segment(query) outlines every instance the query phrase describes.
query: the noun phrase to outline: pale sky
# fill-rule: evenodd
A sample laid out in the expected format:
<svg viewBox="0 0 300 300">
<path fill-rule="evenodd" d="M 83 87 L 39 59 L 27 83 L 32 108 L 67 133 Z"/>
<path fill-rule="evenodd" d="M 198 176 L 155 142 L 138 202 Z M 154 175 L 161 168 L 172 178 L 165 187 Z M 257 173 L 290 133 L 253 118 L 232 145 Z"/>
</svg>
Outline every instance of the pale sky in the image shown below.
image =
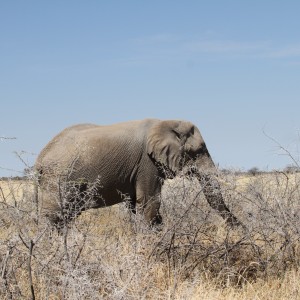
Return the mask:
<svg viewBox="0 0 300 300">
<path fill-rule="evenodd" d="M 52 137 L 67 126 L 79 123 L 109 124 L 128 120 L 148 118 L 173 119 L 183 119 L 191 121 L 200 129 L 215 162 L 222 168 L 240 168 L 246 170 L 252 167 L 271 170 L 284 167 L 292 162 L 267 135 L 276 140 L 297 159 L 299 155 L 300 123 L 300 1 L 257 1 L 176 1 L 99 1 L 58 1 L 2 0 L 0 7 L 0 137 L 13 137 L 17 139 L 0 139 L 0 176 L 16 175 L 25 168 L 24 162 L 31 166 L 39 152 Z M 23 163 L 14 152 L 21 154 Z"/>
</svg>

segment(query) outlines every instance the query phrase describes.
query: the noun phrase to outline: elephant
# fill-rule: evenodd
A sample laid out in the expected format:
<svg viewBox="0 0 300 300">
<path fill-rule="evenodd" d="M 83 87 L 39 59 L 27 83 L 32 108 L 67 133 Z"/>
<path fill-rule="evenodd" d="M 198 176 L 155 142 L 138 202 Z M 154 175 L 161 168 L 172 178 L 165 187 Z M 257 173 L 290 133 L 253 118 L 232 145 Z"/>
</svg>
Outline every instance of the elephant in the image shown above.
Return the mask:
<svg viewBox="0 0 300 300">
<path fill-rule="evenodd" d="M 38 156 L 35 165 L 35 169 L 38 175 L 39 189 L 38 199 L 41 203 L 41 210 L 55 226 L 64 226 L 83 211 L 90 208 L 97 208 L 113 205 L 124 201 L 124 194 L 129 198 L 130 208 L 134 213 L 138 212 L 142 214 L 146 222 L 150 227 L 162 223 L 162 218 L 159 212 L 161 189 L 165 179 L 174 178 L 179 171 L 183 171 L 187 174 L 193 174 L 200 180 L 204 194 L 211 207 L 219 212 L 228 225 L 240 225 L 239 221 L 229 209 L 224 202 L 216 173 L 216 168 L 198 128 L 189 121 L 175 120 L 143 119 L 145 120 L 130 121 L 109 125 L 80 124 L 66 128 L 48 143 Z"/>
</svg>

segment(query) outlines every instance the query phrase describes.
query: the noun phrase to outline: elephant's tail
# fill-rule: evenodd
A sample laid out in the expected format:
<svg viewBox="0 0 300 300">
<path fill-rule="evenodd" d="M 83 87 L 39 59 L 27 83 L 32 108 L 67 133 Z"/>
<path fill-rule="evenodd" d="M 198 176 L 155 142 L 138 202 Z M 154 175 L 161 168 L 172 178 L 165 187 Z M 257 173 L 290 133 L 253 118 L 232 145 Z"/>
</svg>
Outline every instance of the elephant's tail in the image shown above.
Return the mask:
<svg viewBox="0 0 300 300">
<path fill-rule="evenodd" d="M 33 200 L 35 205 L 36 219 L 37 224 L 39 221 L 40 212 L 39 193 L 39 188 L 41 180 L 42 172 L 43 174 L 42 169 L 36 169 L 33 185 L 34 185 L 34 189 L 33 194 L 34 192 Z"/>
</svg>

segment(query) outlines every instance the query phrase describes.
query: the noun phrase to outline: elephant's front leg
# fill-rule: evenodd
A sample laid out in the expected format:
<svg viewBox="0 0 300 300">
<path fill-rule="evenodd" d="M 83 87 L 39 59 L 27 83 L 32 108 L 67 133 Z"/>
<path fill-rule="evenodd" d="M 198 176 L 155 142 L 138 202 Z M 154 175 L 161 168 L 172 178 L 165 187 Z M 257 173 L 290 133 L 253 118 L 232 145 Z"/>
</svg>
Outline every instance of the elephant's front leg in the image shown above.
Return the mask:
<svg viewBox="0 0 300 300">
<path fill-rule="evenodd" d="M 147 193 L 140 187 L 137 188 L 136 208 L 137 212 L 142 214 L 144 217 L 146 222 L 151 225 L 158 225 L 162 223 L 162 218 L 159 212 L 160 204 L 160 188 L 158 191 L 158 189 L 153 193 Z"/>
<path fill-rule="evenodd" d="M 136 214 L 136 197 L 137 196 L 133 195 L 129 197 L 131 198 L 127 200 L 128 209 L 134 214 Z"/>
<path fill-rule="evenodd" d="M 150 223 L 150 225 L 158 225 L 162 224 L 162 218 L 159 211 L 160 205 L 160 194 L 158 194 L 158 195 L 150 197 L 147 200 L 147 204 L 145 207 L 144 214 L 146 221 Z"/>
</svg>

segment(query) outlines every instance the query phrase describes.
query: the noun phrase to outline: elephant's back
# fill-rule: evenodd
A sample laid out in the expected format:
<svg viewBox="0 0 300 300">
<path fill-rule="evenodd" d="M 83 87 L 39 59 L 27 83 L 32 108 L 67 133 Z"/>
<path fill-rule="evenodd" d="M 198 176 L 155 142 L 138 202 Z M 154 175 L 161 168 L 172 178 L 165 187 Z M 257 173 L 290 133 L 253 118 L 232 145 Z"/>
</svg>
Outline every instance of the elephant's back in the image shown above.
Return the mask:
<svg viewBox="0 0 300 300">
<path fill-rule="evenodd" d="M 36 161 L 36 169 L 45 176 L 60 173 L 72 172 L 74 177 L 83 176 L 91 179 L 95 178 L 96 174 L 105 173 L 115 177 L 121 176 L 123 172 L 130 170 L 132 165 L 135 165 L 140 158 L 144 149 L 146 134 L 148 130 L 157 120 L 151 119 L 126 122 L 110 125 L 80 124 L 66 128 L 52 139 L 41 152 Z M 116 170 L 116 175 L 110 172 L 111 169 Z"/>
<path fill-rule="evenodd" d="M 79 124 L 65 129 L 58 134 L 43 148 L 36 161 L 35 169 L 45 177 L 70 172 L 76 177 L 79 172 L 87 177 L 95 177 L 91 175 L 96 173 L 93 169 L 97 166 L 103 170 L 109 169 L 109 166 L 119 162 L 121 152 L 121 157 L 125 153 L 125 149 L 129 147 L 134 147 L 132 139 L 141 141 L 143 137 L 144 133 L 139 135 L 139 130 L 143 123 L 142 121 L 135 121 L 109 125 Z M 122 164 L 128 159 L 125 156 Z M 82 173 L 89 172 L 90 175 Z M 132 153 L 132 151 L 127 151 Z"/>
<path fill-rule="evenodd" d="M 75 138 L 76 134 L 80 132 L 89 128 L 92 128 L 98 125 L 90 124 L 78 124 L 66 128 L 59 133 L 50 140 L 42 150 L 39 155 L 37 159 L 37 162 L 43 160 L 43 159 L 54 147 L 63 142 L 69 138 Z"/>
</svg>

